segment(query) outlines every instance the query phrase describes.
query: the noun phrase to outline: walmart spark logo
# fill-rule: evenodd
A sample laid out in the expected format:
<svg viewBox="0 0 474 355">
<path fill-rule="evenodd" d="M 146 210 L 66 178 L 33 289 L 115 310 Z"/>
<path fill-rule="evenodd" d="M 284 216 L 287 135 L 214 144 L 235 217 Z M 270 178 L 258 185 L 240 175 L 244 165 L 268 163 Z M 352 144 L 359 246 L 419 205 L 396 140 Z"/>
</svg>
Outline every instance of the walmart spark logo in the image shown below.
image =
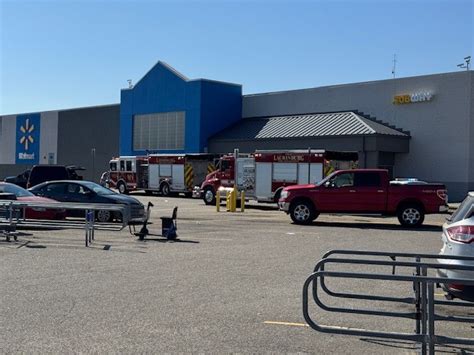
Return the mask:
<svg viewBox="0 0 474 355">
<path fill-rule="evenodd" d="M 40 133 L 41 119 L 40 114 L 34 114 L 17 115 L 16 119 L 16 158 L 15 160 L 16 164 L 38 164 L 40 152 Z"/>
<path fill-rule="evenodd" d="M 25 151 L 28 151 L 29 146 L 30 142 L 32 145 L 34 142 L 34 138 L 32 134 L 35 128 L 34 124 L 30 124 L 29 119 L 26 119 L 25 124 L 20 126 L 20 130 L 23 134 L 20 139 L 20 144 L 24 146 Z"/>
</svg>

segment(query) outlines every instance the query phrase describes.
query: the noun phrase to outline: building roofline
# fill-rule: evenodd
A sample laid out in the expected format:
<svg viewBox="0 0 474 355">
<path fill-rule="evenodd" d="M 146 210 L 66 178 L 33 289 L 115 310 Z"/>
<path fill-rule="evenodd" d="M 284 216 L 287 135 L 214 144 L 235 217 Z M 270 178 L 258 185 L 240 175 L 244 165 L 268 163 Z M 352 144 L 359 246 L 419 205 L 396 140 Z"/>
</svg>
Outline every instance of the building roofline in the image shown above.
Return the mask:
<svg viewBox="0 0 474 355">
<path fill-rule="evenodd" d="M 209 138 L 216 142 L 221 142 L 256 141 L 271 141 L 276 139 L 281 140 L 309 139 L 313 139 L 315 137 L 289 137 L 267 138 L 253 138 L 249 139 L 235 138 L 220 138 L 216 135 Z M 371 133 L 369 134 L 361 134 L 339 135 L 329 135 L 319 136 L 316 138 L 350 138 L 354 137 L 354 138 L 382 136 L 385 137 L 392 137 L 411 140 L 411 136 L 401 135 L 394 135 L 383 133 Z"/>
<path fill-rule="evenodd" d="M 177 76 L 184 81 L 189 81 L 189 80 L 185 75 L 181 73 L 170 65 L 163 61 L 159 60 L 138 80 L 131 88 L 124 88 L 120 90 L 131 90 L 143 80 L 156 66 L 161 65 Z"/>
<path fill-rule="evenodd" d="M 200 78 L 196 79 L 188 80 L 188 82 L 202 81 L 214 83 L 229 85 L 234 86 L 242 87 L 242 84 L 239 84 L 230 82 L 215 80 L 211 79 Z"/>
<path fill-rule="evenodd" d="M 89 106 L 77 107 L 61 109 L 54 109 L 41 111 L 32 111 L 28 112 L 14 113 L 0 114 L 0 117 L 10 116 L 14 116 L 30 114 L 43 113 L 58 112 L 62 112 L 74 110 L 88 109 L 95 108 L 102 108 L 116 106 L 120 106 L 120 103 L 116 103 L 112 104 L 108 104 L 98 105 Z"/>
<path fill-rule="evenodd" d="M 468 71 L 464 70 L 464 71 L 449 72 L 443 73 L 430 74 L 409 76 L 405 77 L 384 79 L 374 80 L 368 81 L 347 83 L 330 85 L 319 86 L 299 89 L 283 90 L 277 91 L 273 91 L 262 93 L 257 93 L 242 95 L 244 97 L 250 97 L 268 95 L 273 95 L 287 93 L 295 92 L 308 91 L 320 89 L 329 89 L 338 88 L 346 86 L 361 85 L 365 85 L 393 81 L 400 81 L 408 79 L 413 79 L 426 77 L 441 76 L 459 76 L 464 75 L 467 71 L 468 75 L 472 74 L 474 71 L 470 70 Z"/>
</svg>

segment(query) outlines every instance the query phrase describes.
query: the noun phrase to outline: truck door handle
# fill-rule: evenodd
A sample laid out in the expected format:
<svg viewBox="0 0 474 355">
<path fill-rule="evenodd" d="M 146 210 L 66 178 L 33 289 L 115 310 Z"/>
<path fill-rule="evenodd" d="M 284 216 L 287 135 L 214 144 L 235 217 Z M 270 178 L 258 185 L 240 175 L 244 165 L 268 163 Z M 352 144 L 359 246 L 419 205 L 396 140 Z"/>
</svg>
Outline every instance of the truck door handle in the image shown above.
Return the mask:
<svg viewBox="0 0 474 355">
<path fill-rule="evenodd" d="M 378 193 L 383 193 L 385 191 L 383 190 L 377 190 Z"/>
<path fill-rule="evenodd" d="M 355 190 L 349 190 L 349 192 L 353 193 L 357 191 Z"/>
</svg>

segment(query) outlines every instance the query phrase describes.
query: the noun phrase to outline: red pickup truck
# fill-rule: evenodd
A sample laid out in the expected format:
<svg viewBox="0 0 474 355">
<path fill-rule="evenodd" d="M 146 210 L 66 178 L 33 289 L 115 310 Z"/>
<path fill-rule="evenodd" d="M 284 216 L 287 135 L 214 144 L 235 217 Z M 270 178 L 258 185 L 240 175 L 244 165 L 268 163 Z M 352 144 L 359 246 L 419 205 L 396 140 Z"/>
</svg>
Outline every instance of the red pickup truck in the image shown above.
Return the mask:
<svg viewBox="0 0 474 355">
<path fill-rule="evenodd" d="M 390 181 L 388 171 L 381 169 L 356 169 L 336 171 L 316 185 L 298 185 L 286 187 L 282 192 L 279 201 L 279 208 L 289 214 L 294 223 L 301 224 L 308 224 L 317 218 L 320 213 L 363 214 L 375 214 L 389 216 L 397 216 L 401 225 L 414 227 L 419 226 L 423 223 L 425 214 L 445 212 L 448 208 L 447 203 L 447 192 L 444 184 L 435 184 L 418 181 Z"/>
</svg>

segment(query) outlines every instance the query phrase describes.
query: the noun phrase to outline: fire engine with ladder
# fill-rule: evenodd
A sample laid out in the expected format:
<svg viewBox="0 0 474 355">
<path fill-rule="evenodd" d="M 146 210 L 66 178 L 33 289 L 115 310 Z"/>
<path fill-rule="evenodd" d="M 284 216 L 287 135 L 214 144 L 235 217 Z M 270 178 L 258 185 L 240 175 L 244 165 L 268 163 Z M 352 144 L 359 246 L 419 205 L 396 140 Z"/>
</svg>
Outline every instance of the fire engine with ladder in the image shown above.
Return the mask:
<svg viewBox="0 0 474 355">
<path fill-rule="evenodd" d="M 125 194 L 129 193 L 130 191 L 143 190 L 147 193 L 159 192 L 165 196 L 175 193 L 183 193 L 187 195 L 191 195 L 195 185 L 200 185 L 207 175 L 215 170 L 214 162 L 219 156 L 211 154 L 151 154 L 144 156 L 121 156 L 110 160 L 109 167 L 109 176 L 108 181 L 109 187 L 117 188 L 120 193 Z"/>
<path fill-rule="evenodd" d="M 237 187 L 238 191 L 244 191 L 246 199 L 252 199 L 262 202 L 278 202 L 280 194 L 284 187 L 292 185 L 309 184 L 318 182 L 335 170 L 356 168 L 358 164 L 358 152 L 337 152 L 321 150 L 273 150 L 257 151 L 251 154 L 239 154 L 237 148 L 234 153 L 222 156 L 217 164 L 217 170 L 209 174 L 201 185 L 200 194 L 206 204 L 215 204 L 216 192 L 222 188 Z"/>
</svg>

